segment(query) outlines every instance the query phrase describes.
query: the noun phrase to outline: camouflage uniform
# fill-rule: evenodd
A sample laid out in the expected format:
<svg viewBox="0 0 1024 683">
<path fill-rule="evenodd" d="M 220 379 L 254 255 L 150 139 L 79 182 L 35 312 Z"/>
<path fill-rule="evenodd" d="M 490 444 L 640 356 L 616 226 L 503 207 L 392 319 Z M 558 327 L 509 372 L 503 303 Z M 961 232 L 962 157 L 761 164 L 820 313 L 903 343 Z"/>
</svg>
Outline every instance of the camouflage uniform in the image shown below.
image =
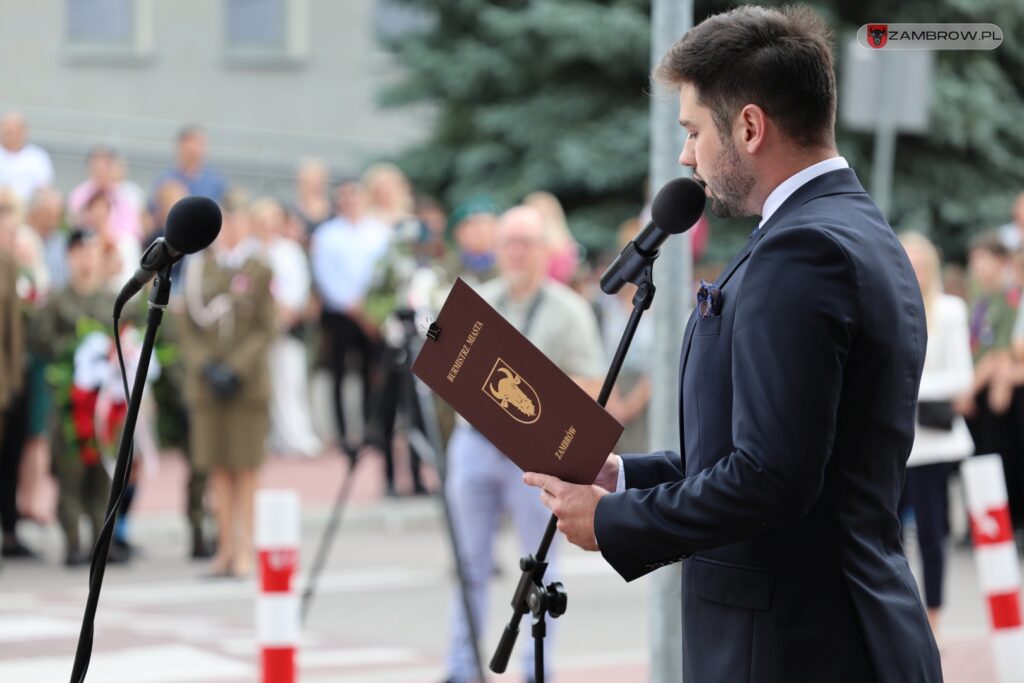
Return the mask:
<svg viewBox="0 0 1024 683">
<path fill-rule="evenodd" d="M 54 390 L 54 407 L 51 443 L 53 469 L 60 486 L 58 505 L 58 519 L 64 533 L 69 557 L 81 552 L 83 548 L 79 533 L 79 522 L 83 513 L 90 520 L 94 540 L 102 526 L 111 480 L 102 462 L 86 455 L 96 450 L 95 443 L 86 443 L 80 438 L 72 399 L 75 352 L 84 336 L 93 331 L 102 331 L 108 336 L 112 334 L 113 295 L 103 290 L 83 296 L 70 287 L 51 294 L 45 306 L 38 311 L 30 323 L 30 340 L 33 350 L 49 362 L 46 372 L 47 380 Z"/>
<path fill-rule="evenodd" d="M 21 306 L 16 287 L 17 268 L 4 253 L 0 253 L 0 434 L 3 433 L 2 415 L 9 403 L 21 388 L 20 384 L 24 375 L 23 366 L 24 347 Z"/>
<path fill-rule="evenodd" d="M 16 267 L 4 254 L 0 253 L 0 526 L 3 530 L 5 555 L 10 542 L 20 547 L 14 533 L 18 515 L 16 501 L 18 472 L 24 432 L 23 425 L 18 425 L 18 415 L 24 413 L 24 395 L 21 391 L 24 375 L 24 344 L 21 302 L 16 289 Z"/>
</svg>

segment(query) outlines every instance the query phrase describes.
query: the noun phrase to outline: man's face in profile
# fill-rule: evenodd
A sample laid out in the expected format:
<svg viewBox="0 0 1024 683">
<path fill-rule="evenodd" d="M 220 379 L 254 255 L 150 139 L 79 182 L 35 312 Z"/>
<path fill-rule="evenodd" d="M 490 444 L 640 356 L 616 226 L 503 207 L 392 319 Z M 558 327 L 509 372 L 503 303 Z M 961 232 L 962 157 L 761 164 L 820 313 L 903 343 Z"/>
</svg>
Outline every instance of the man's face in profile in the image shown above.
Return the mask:
<svg viewBox="0 0 1024 683">
<path fill-rule="evenodd" d="M 712 212 L 721 217 L 744 217 L 755 213 L 747 206 L 749 194 L 756 183 L 753 170 L 737 149 L 730 130 L 723 135 L 717 128 L 710 109 L 700 103 L 696 88 L 684 82 L 680 89 L 680 123 L 688 133 L 679 162 L 694 169 L 694 178 L 701 181 L 705 186 L 706 195 L 710 198 Z"/>
</svg>

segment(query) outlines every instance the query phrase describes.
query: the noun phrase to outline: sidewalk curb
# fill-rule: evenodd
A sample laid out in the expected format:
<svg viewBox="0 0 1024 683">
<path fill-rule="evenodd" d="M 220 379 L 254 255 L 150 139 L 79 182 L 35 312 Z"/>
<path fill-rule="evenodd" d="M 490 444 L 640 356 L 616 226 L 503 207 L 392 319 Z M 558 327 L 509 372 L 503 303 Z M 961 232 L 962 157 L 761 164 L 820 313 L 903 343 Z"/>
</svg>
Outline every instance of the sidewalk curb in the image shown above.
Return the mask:
<svg viewBox="0 0 1024 683">
<path fill-rule="evenodd" d="M 371 502 L 360 502 L 347 505 L 342 512 L 339 529 L 360 532 L 399 532 L 413 530 L 433 530 L 443 525 L 443 512 L 440 500 L 435 496 L 402 499 L 383 499 Z M 187 523 L 182 513 L 159 511 L 132 516 L 132 534 L 140 539 L 186 532 Z M 302 536 L 319 535 L 330 521 L 333 505 L 319 503 L 302 509 Z"/>
</svg>

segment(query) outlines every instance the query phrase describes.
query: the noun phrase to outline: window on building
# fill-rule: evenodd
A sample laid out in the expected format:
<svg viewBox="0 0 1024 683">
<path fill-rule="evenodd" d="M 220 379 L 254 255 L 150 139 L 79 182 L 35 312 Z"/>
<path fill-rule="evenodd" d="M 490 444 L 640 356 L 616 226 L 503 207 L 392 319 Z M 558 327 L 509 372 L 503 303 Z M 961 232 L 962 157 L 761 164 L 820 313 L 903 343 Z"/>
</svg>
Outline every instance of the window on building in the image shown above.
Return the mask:
<svg viewBox="0 0 1024 683">
<path fill-rule="evenodd" d="M 68 63 L 85 65 L 106 63 L 127 64 L 144 64 L 152 53 L 152 0 L 64 0 L 65 38 L 63 54 Z"/>
<path fill-rule="evenodd" d="M 225 0 L 225 46 L 229 61 L 241 66 L 291 66 L 301 61 L 306 56 L 308 35 L 308 19 L 307 0 Z"/>
<path fill-rule="evenodd" d="M 79 46 L 117 47 L 129 48 L 134 46 L 136 35 L 135 9 L 133 0 L 66 0 L 67 14 L 67 41 L 69 45 Z"/>
<path fill-rule="evenodd" d="M 403 38 L 411 34 L 422 33 L 431 30 L 435 24 L 436 18 L 432 13 L 420 7 L 412 6 L 391 0 L 377 0 L 374 9 L 374 24 L 377 35 L 386 40 L 395 40 Z"/>
<path fill-rule="evenodd" d="M 288 21 L 287 8 L 287 0 L 227 0 L 227 17 L 226 26 L 228 47 L 235 49 L 252 49 L 270 51 L 285 51 L 287 47 L 287 25 Z"/>
</svg>

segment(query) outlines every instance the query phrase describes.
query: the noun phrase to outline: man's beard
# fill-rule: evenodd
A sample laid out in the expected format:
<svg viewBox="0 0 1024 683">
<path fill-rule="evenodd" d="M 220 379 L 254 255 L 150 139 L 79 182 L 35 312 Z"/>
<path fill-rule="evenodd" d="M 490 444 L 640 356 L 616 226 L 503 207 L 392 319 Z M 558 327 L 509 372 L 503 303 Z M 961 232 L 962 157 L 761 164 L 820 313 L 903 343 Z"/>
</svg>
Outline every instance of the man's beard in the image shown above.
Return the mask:
<svg viewBox="0 0 1024 683">
<path fill-rule="evenodd" d="M 750 215 L 745 205 L 750 193 L 754 187 L 755 179 L 749 168 L 745 167 L 739 154 L 730 140 L 723 140 L 723 152 L 720 158 L 720 170 L 715 179 L 711 194 L 711 211 L 717 216 L 725 218 L 738 218 Z"/>
</svg>

